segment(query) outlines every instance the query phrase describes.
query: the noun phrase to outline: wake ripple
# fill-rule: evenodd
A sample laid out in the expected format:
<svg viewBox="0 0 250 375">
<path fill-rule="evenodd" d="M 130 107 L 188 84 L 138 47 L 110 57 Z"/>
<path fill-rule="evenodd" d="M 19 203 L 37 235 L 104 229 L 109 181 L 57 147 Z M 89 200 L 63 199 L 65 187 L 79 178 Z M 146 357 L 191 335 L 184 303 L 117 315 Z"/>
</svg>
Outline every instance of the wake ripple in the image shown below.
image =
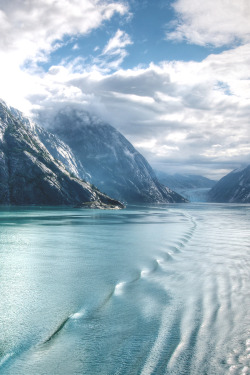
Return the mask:
<svg viewBox="0 0 250 375">
<path fill-rule="evenodd" d="M 155 330 L 156 334 L 150 342 L 143 341 L 134 354 L 133 345 L 136 346 L 137 332 L 132 333 L 124 328 L 124 334 L 118 343 L 120 356 L 113 356 L 121 362 L 115 364 L 115 370 L 103 374 L 113 373 L 117 374 L 164 375 L 193 375 L 210 374 L 223 375 L 227 374 L 240 375 L 250 375 L 250 338 L 248 313 L 245 302 L 249 297 L 249 258 L 246 254 L 247 241 L 239 243 L 236 239 L 239 228 L 234 230 L 230 222 L 226 228 L 223 218 L 217 218 L 214 223 L 203 214 L 201 221 L 186 213 L 182 213 L 187 225 L 186 231 L 175 240 L 160 243 L 157 249 L 153 249 L 151 260 L 130 274 L 131 278 L 118 280 L 113 284 L 101 302 L 90 311 L 83 307 L 66 317 L 42 344 L 51 343 L 66 329 L 78 324 L 81 319 L 100 318 L 110 313 L 110 309 L 120 307 L 117 311 L 121 314 L 123 308 L 138 306 L 133 300 L 134 296 L 145 297 L 139 303 L 150 300 L 154 292 L 160 300 L 164 290 L 170 298 L 162 302 L 162 310 L 156 312 L 159 324 Z M 134 339 L 132 347 L 124 345 L 134 333 Z M 143 316 L 143 305 L 139 313 L 144 317 L 139 322 L 147 322 L 148 316 Z M 116 347 L 107 353 L 110 359 L 116 352 Z M 12 353 L 2 359 L 3 364 L 11 358 Z M 129 367 L 132 361 L 135 368 Z M 126 356 L 122 356 L 127 348 Z M 110 304 L 111 300 L 118 303 Z"/>
</svg>

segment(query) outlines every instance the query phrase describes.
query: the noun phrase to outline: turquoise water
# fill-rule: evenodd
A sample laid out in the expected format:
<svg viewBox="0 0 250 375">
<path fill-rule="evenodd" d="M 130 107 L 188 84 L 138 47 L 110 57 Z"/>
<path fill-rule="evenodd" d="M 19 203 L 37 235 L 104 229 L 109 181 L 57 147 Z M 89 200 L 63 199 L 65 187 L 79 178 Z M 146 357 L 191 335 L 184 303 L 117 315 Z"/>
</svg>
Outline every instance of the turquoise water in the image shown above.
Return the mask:
<svg viewBox="0 0 250 375">
<path fill-rule="evenodd" d="M 109 211 L 44 208 L 0 209 L 0 375 L 117 375 L 182 374 L 199 375 L 250 374 L 250 290 L 249 286 L 250 264 L 250 207 L 246 205 L 183 204 L 179 205 L 129 207 L 125 210 Z"/>
</svg>

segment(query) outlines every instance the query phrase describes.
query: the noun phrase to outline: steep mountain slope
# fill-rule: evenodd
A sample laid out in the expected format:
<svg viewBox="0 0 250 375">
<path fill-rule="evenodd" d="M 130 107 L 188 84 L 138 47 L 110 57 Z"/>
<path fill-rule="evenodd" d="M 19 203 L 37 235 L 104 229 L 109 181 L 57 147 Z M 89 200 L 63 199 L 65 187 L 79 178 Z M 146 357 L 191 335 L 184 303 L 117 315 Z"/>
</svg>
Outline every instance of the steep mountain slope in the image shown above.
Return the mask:
<svg viewBox="0 0 250 375">
<path fill-rule="evenodd" d="M 237 169 L 231 172 L 220 180 L 218 182 L 210 191 L 207 199 L 211 202 L 219 202 L 224 203 L 222 202 L 237 203 L 250 203 L 250 165 L 245 168 Z"/>
<path fill-rule="evenodd" d="M 122 206 L 119 202 L 115 201 L 98 191 L 94 189 L 87 183 L 77 178 L 72 177 L 61 162 L 54 159 L 40 140 L 19 118 L 4 102 L 0 101 L 0 204 L 28 205 L 28 204 L 51 205 L 72 205 L 81 204 L 84 202 L 95 201 L 101 203 Z"/>
<path fill-rule="evenodd" d="M 57 160 L 61 161 L 74 176 L 81 178 L 88 181 L 90 176 L 87 173 L 79 160 L 75 156 L 69 146 L 60 139 L 42 127 L 40 127 L 22 114 L 22 112 L 12 107 L 9 107 L 10 112 L 12 113 L 14 117 L 20 121 L 27 129 L 32 131 L 39 139 L 47 149 L 52 156 Z"/>
<path fill-rule="evenodd" d="M 79 172 L 79 175 L 86 178 L 103 191 L 117 199 L 127 202 L 132 203 L 146 202 L 150 203 L 157 202 L 186 202 L 184 198 L 161 185 L 147 161 L 131 144 L 124 136 L 111 126 L 102 122 L 84 111 L 69 108 L 59 111 L 50 123 L 50 131 L 54 133 L 67 144 L 84 167 L 85 173 Z"/>
</svg>

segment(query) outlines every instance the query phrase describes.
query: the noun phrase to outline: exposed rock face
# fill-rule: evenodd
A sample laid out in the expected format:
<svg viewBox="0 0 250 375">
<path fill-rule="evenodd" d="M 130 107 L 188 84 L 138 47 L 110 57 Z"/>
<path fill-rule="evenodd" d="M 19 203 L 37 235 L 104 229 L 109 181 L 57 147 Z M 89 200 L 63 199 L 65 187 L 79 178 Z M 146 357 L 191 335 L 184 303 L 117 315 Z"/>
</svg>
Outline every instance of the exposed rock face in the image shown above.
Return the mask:
<svg viewBox="0 0 250 375">
<path fill-rule="evenodd" d="M 250 165 L 245 168 L 241 169 L 237 169 L 225 176 L 210 190 L 208 199 L 210 202 L 231 203 L 250 203 Z"/>
<path fill-rule="evenodd" d="M 22 114 L 23 113 L 13 107 L 9 107 L 11 112 L 27 129 L 32 131 L 39 139 L 47 149 L 52 156 L 57 160 L 61 161 L 71 173 L 75 176 L 83 179 L 88 181 L 90 176 L 86 172 L 81 163 L 75 156 L 69 146 L 56 136 L 48 131 L 42 127 L 40 127 Z"/>
<path fill-rule="evenodd" d="M 71 175 L 67 170 L 63 163 L 55 159 L 27 124 L 20 120 L 18 113 L 6 106 L 4 102 L 0 101 L 0 204 L 23 205 L 28 205 L 32 204 L 41 205 L 75 205 L 84 202 L 95 201 L 102 202 L 106 204 L 113 204 L 113 200 L 92 187 L 87 183 Z M 118 206 L 122 207 L 121 202 L 115 202 Z"/>
<path fill-rule="evenodd" d="M 69 145 L 75 156 L 84 168 L 84 173 L 79 170 L 79 175 L 86 179 L 111 196 L 123 201 L 131 203 L 151 203 L 186 202 L 186 200 L 178 194 L 163 186 L 158 180 L 149 164 L 145 159 L 132 145 L 123 135 L 111 126 L 102 122 L 96 118 L 89 115 L 87 112 L 66 108 L 58 113 L 50 126 L 50 131 L 54 133 L 67 144 Z"/>
</svg>

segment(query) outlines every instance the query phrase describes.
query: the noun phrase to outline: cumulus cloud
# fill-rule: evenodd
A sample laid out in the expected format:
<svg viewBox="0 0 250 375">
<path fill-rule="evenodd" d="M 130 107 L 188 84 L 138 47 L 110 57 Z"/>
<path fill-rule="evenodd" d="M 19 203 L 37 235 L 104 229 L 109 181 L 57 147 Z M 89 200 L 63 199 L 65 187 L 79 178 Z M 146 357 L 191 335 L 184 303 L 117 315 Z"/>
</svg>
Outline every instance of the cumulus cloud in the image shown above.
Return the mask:
<svg viewBox="0 0 250 375">
<path fill-rule="evenodd" d="M 178 0 L 173 3 L 173 7 L 177 14 L 178 20 L 172 25 L 174 29 L 166 34 L 167 39 L 178 41 L 182 41 L 184 40 L 197 45 L 211 45 L 217 47 L 228 45 L 232 43 L 245 43 L 250 41 L 250 4 L 248 0 L 213 0 L 196 2 L 198 0 Z"/>
<path fill-rule="evenodd" d="M 63 45 L 63 39 L 65 36 L 84 35 L 101 26 L 107 20 L 111 19 L 114 14 L 126 15 L 128 12 L 128 7 L 123 1 L 101 0 L 63 0 L 59 1 L 55 0 L 27 0 L 23 1 L 17 0 L 6 1 L 0 0 L 0 96 L 14 105 L 20 106 L 27 111 L 30 105 L 29 101 L 26 98 L 28 94 L 37 95 L 45 95 L 41 79 L 43 75 L 43 71 L 38 69 L 37 62 L 42 61 L 48 61 L 50 53 Z M 73 48 L 78 48 L 76 44 Z"/>
<path fill-rule="evenodd" d="M 39 60 L 48 58 L 51 51 L 63 43 L 63 37 L 87 33 L 98 27 L 115 13 L 124 14 L 128 11 L 124 3 L 116 1 L 81 0 L 68 1 L 29 0 L 22 2 L 16 0 L 5 2 L 0 0 L 0 52 L 0 96 L 25 112 L 30 110 L 35 118 L 49 123 L 59 109 L 69 104 L 90 111 L 117 128 L 135 145 L 154 167 L 159 169 L 178 170 L 201 173 L 211 177 L 218 177 L 242 163 L 249 163 L 250 155 L 249 129 L 250 107 L 250 85 L 249 81 L 250 49 L 248 26 L 244 20 L 248 10 L 235 12 L 236 23 L 230 23 L 235 33 L 233 38 L 245 43 L 227 51 L 209 56 L 200 62 L 167 61 L 133 69 L 121 69 L 120 65 L 127 53 L 126 48 L 133 42 L 128 34 L 118 29 L 102 50 L 99 46 L 94 49 L 100 54 L 88 66 L 82 56 L 72 60 L 62 61 L 59 65 L 51 66 L 47 73 L 39 68 L 36 64 Z M 233 40 L 228 25 L 230 11 L 225 12 L 225 25 L 213 24 L 208 16 L 207 24 L 202 18 L 207 11 L 206 5 L 210 4 L 209 13 L 217 20 L 213 13 L 214 1 L 197 3 L 195 8 L 192 0 L 188 1 L 193 12 L 189 13 L 186 0 L 179 0 L 174 4 L 181 20 L 169 37 L 176 40 L 186 39 L 191 43 L 221 45 Z M 227 0 L 217 0 L 217 13 L 230 7 Z M 34 63 L 34 66 L 24 64 L 30 57 Z M 238 4 L 245 5 L 244 0 L 239 0 Z M 207 27 L 206 33 L 202 30 L 203 25 Z"/>
<path fill-rule="evenodd" d="M 97 115 L 117 128 L 146 156 L 153 166 L 160 169 L 176 167 L 181 164 L 184 172 L 191 164 L 196 172 L 205 173 L 209 176 L 216 178 L 216 174 L 224 173 L 244 162 L 248 162 L 250 155 L 249 128 L 250 102 L 250 89 L 248 73 L 248 67 L 250 63 L 250 45 L 244 45 L 217 55 L 211 55 L 200 62 L 164 62 L 159 65 L 152 64 L 146 68 L 137 68 L 129 70 L 119 70 L 113 73 L 106 74 L 95 68 L 81 72 L 73 70 L 68 67 L 54 67 L 49 74 L 43 76 L 43 88 L 47 93 L 43 99 L 30 98 L 32 103 L 36 105 L 34 113 L 46 113 L 50 107 L 57 109 L 60 103 L 77 104 Z"/>
<path fill-rule="evenodd" d="M 128 11 L 127 6 L 121 2 L 113 1 L 87 0 L 63 0 L 59 1 L 53 0 L 50 1 L 46 0 L 28 0 L 21 2 L 17 0 L 6 1 L 0 0 L 0 33 L 1 37 L 0 42 L 0 49 L 6 52 L 6 50 L 18 53 L 19 60 L 23 61 L 29 58 L 36 59 L 46 58 L 46 54 L 56 48 L 56 42 L 62 39 L 66 35 L 85 34 L 96 28 L 100 27 L 103 21 L 110 19 L 116 12 L 123 15 Z"/>
</svg>

